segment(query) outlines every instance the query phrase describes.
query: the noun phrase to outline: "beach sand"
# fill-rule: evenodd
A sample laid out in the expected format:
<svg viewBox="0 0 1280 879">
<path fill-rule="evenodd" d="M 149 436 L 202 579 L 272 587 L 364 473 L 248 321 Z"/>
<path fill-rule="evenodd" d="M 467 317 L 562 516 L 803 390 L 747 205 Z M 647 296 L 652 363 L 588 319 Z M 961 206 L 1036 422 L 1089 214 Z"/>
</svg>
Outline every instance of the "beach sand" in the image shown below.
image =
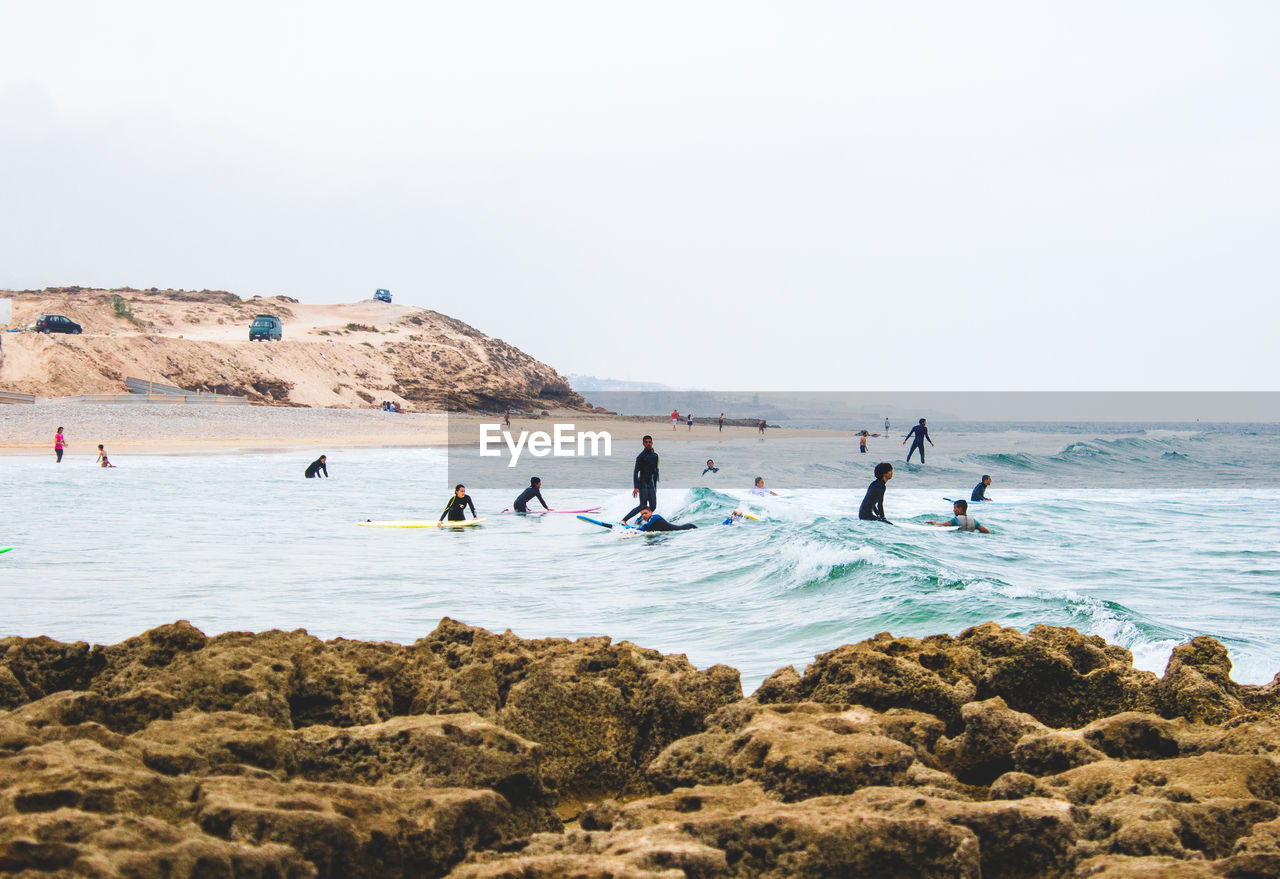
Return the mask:
<svg viewBox="0 0 1280 879">
<path fill-rule="evenodd" d="M 409 447 L 443 446 L 460 434 L 478 438 L 480 424 L 502 424 L 500 415 L 391 414 L 379 410 L 130 403 L 46 403 L 0 406 L 0 454 L 35 454 L 51 451 L 56 427 L 64 426 L 69 456 L 94 455 L 99 442 L 111 453 L 162 454 L 302 448 Z M 557 424 L 572 424 L 578 429 L 605 431 L 622 440 L 650 433 L 663 442 L 720 439 L 746 439 L 760 436 L 754 427 L 727 426 L 719 433 L 715 423 L 695 424 L 691 432 L 682 422 L 673 432 L 669 418 L 640 419 L 564 411 L 539 417 L 513 416 L 511 431 L 549 431 Z M 768 428 L 765 439 L 823 436 L 850 436 L 849 432 Z M 476 425 L 473 431 L 458 425 Z"/>
</svg>

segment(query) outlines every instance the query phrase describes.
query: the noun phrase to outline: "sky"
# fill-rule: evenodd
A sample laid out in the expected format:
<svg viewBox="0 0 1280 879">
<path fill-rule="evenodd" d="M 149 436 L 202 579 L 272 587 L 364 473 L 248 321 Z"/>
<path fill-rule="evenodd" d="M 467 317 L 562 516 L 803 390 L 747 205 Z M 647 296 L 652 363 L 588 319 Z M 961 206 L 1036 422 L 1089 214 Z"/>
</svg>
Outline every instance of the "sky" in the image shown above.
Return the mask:
<svg viewBox="0 0 1280 879">
<path fill-rule="evenodd" d="M 1273 337 L 1280 318 L 1280 52 L 1280 5 L 1273 2 L 973 2 L 325 3 L 0 2 L 0 289 L 69 285 L 204 288 L 321 302 L 357 301 L 386 286 L 399 302 L 440 310 L 519 347 L 563 372 L 699 388 L 781 390 L 1277 390 Z"/>
</svg>

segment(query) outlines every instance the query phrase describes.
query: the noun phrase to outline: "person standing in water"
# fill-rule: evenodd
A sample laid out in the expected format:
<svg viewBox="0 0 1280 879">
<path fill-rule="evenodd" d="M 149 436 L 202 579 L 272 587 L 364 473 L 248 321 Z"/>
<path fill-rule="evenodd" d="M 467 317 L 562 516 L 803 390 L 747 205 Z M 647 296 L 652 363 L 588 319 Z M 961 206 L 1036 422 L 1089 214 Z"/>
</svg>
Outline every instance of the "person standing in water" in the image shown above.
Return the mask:
<svg viewBox="0 0 1280 879">
<path fill-rule="evenodd" d="M 110 463 L 103 444 L 98 444 L 98 455 L 96 461 L 103 468 L 114 468 L 116 465 Z"/>
<path fill-rule="evenodd" d="M 633 467 L 633 498 L 639 498 L 639 504 L 621 519 L 622 524 L 626 524 L 631 517 L 646 509 L 653 511 L 657 506 L 656 487 L 659 477 L 659 455 L 654 451 L 652 435 L 645 435 L 642 440 L 643 449 L 636 458 Z"/>
<path fill-rule="evenodd" d="M 929 520 L 926 524 L 934 526 L 949 527 L 957 527 L 961 530 L 968 531 L 977 531 L 984 534 L 990 534 L 989 530 L 968 514 L 968 503 L 962 499 L 953 501 L 954 517 L 947 521 L 939 521 Z"/>
<path fill-rule="evenodd" d="M 914 435 L 914 439 L 906 460 L 910 463 L 912 455 L 918 448 L 922 465 L 925 461 L 924 441 L 927 440 L 931 446 L 934 444 L 928 433 L 925 418 L 921 418 L 916 426 L 911 429 L 903 440 L 904 446 Z"/>
<path fill-rule="evenodd" d="M 694 523 L 686 523 L 679 525 L 673 525 L 661 516 L 654 513 L 649 508 L 642 508 L 639 512 L 641 524 L 636 526 L 638 530 L 649 532 L 662 532 L 688 530 L 698 528 Z"/>
<path fill-rule="evenodd" d="M 54 449 L 56 457 L 55 463 L 60 463 L 63 457 L 64 452 L 67 445 L 64 435 L 64 428 L 60 425 L 57 429 L 54 440 Z"/>
<path fill-rule="evenodd" d="M 713 459 L 708 459 L 706 463 L 706 467 L 701 475 L 705 476 L 709 472 L 714 473 L 718 473 L 719 468 L 715 466 Z"/>
<path fill-rule="evenodd" d="M 866 521 L 878 521 L 889 523 L 886 517 L 884 509 L 884 499 L 887 483 L 893 476 L 893 469 L 891 464 L 887 462 L 878 463 L 874 470 L 875 479 L 869 485 L 859 510 L 859 519 Z"/>
<path fill-rule="evenodd" d="M 517 498 L 513 504 L 514 511 L 518 513 L 528 513 L 527 504 L 536 498 L 543 506 L 545 511 L 550 509 L 541 495 L 540 491 L 541 479 L 535 476 L 530 478 L 530 484 Z"/>
<path fill-rule="evenodd" d="M 326 455 L 321 455 L 318 459 L 312 462 L 306 469 L 304 475 L 308 479 L 317 477 L 322 471 L 326 479 L 330 476 L 327 472 Z"/>
<path fill-rule="evenodd" d="M 972 502 L 984 502 L 994 500 L 985 496 L 986 488 L 992 484 L 992 478 L 988 475 L 983 475 L 980 481 L 973 489 L 970 500 Z"/>
<path fill-rule="evenodd" d="M 445 519 L 458 522 L 465 521 L 465 508 L 470 508 L 473 519 L 478 518 L 473 502 L 467 494 L 463 484 L 458 484 L 455 488 L 454 496 L 450 500 L 436 525 L 442 525 Z"/>
<path fill-rule="evenodd" d="M 867 445 L 868 431 L 862 429 L 860 436 L 860 441 L 859 445 L 860 453 L 867 453 Z"/>
<path fill-rule="evenodd" d="M 765 486 L 763 477 L 757 476 L 754 481 L 754 486 L 749 493 L 756 496 L 764 496 L 769 495 L 778 497 L 778 493 L 768 489 Z"/>
</svg>

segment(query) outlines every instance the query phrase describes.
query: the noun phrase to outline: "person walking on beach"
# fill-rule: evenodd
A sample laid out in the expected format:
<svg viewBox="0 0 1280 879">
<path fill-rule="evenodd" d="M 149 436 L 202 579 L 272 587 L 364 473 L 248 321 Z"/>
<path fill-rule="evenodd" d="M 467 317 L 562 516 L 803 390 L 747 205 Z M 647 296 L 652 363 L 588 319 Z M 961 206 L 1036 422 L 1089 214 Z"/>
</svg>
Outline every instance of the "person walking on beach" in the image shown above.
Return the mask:
<svg viewBox="0 0 1280 879">
<path fill-rule="evenodd" d="M 507 409 L 504 415 L 504 421 L 503 425 L 506 429 L 510 427 L 510 411 L 511 410 Z"/>
<path fill-rule="evenodd" d="M 706 467 L 702 473 L 703 477 L 709 472 L 714 473 L 718 473 L 719 468 L 714 465 L 714 461 L 712 459 L 708 459 L 706 463 Z"/>
<path fill-rule="evenodd" d="M 687 427 L 690 433 L 693 425 L 693 417 L 690 412 L 687 416 Z"/>
<path fill-rule="evenodd" d="M 859 445 L 860 453 L 867 453 L 867 445 L 868 431 L 862 429 L 860 436 L 860 441 Z"/>
<path fill-rule="evenodd" d="M 758 423 L 758 431 L 760 436 L 763 437 L 764 436 L 767 423 L 765 420 L 760 420 Z"/>
<path fill-rule="evenodd" d="M 671 415 L 673 431 L 675 431 L 679 420 L 679 415 L 678 410 L 673 409 Z"/>
<path fill-rule="evenodd" d="M 885 419 L 884 426 L 884 428 L 887 432 L 890 428 L 890 420 L 887 416 Z"/>
<path fill-rule="evenodd" d="M 884 499 L 887 483 L 893 476 L 893 469 L 891 464 L 887 462 L 878 463 L 874 470 L 875 479 L 869 485 L 859 510 L 859 519 L 866 521 L 878 521 L 889 523 L 886 517 L 884 509 Z"/>
<path fill-rule="evenodd" d="M 931 446 L 934 444 L 928 433 L 925 418 L 921 418 L 916 426 L 913 426 L 904 439 L 902 444 L 906 444 L 907 440 L 915 436 L 906 460 L 910 463 L 912 455 L 918 448 L 922 465 L 925 461 L 924 441 L 927 440 Z"/>
<path fill-rule="evenodd" d="M 57 429 L 54 440 L 54 449 L 56 457 L 56 463 L 60 463 L 63 457 L 64 452 L 67 445 L 64 435 L 64 428 L 60 425 Z"/>
<path fill-rule="evenodd" d="M 98 455 L 96 461 L 102 468 L 114 468 L 116 465 L 110 463 L 103 444 L 98 444 Z"/>
<path fill-rule="evenodd" d="M 326 455 L 321 455 L 318 459 L 312 462 L 306 469 L 304 474 L 307 479 L 316 478 L 319 473 L 323 472 L 326 479 L 330 476 L 327 472 Z"/>
<path fill-rule="evenodd" d="M 763 477 L 757 476 L 754 482 L 754 487 L 750 490 L 750 494 L 757 496 L 764 496 L 769 495 L 778 497 L 778 493 L 768 489 L 765 487 Z"/>
<path fill-rule="evenodd" d="M 939 521 L 929 520 L 926 524 L 934 526 L 949 527 L 957 527 L 962 530 L 971 532 L 975 530 L 984 534 L 990 534 L 989 530 L 968 514 L 968 503 L 961 499 L 953 502 L 954 517 L 947 521 Z"/>
<path fill-rule="evenodd" d="M 541 479 L 535 476 L 530 478 L 530 484 L 517 498 L 513 504 L 513 508 L 516 513 L 528 513 L 527 504 L 536 498 L 543 506 L 545 511 L 550 509 L 540 493 Z"/>
<path fill-rule="evenodd" d="M 988 475 L 983 475 L 980 481 L 974 488 L 971 494 L 970 502 L 984 502 L 994 500 L 985 496 L 986 488 L 992 484 L 992 478 Z"/>
<path fill-rule="evenodd" d="M 723 412 L 719 414 L 718 423 L 718 432 L 722 432 L 724 425 L 724 414 Z"/>
<path fill-rule="evenodd" d="M 643 449 L 636 457 L 633 467 L 633 498 L 639 498 L 639 504 L 621 519 L 622 524 L 627 524 L 629 519 L 643 510 L 655 510 L 657 505 L 656 486 L 659 479 L 659 457 L 653 448 L 653 438 L 649 435 L 645 435 L 642 440 Z"/>
<path fill-rule="evenodd" d="M 661 516 L 654 513 L 649 508 L 642 508 L 639 512 L 641 524 L 636 526 L 638 530 L 649 532 L 663 532 L 689 530 L 697 528 L 696 524 L 688 523 L 673 525 Z"/>
<path fill-rule="evenodd" d="M 467 494 L 463 484 L 457 484 L 455 488 L 454 496 L 450 500 L 436 525 L 441 525 L 447 517 L 450 521 L 465 522 L 465 508 L 470 508 L 473 519 L 478 518 L 473 502 Z"/>
</svg>

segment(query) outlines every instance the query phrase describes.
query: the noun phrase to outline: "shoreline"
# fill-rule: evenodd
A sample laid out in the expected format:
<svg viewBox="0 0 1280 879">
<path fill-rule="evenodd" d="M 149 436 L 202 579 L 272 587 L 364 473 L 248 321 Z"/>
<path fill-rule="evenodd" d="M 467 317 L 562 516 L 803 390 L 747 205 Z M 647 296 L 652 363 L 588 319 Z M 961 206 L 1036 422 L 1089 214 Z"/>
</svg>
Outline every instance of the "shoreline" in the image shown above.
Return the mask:
<svg viewBox="0 0 1280 879">
<path fill-rule="evenodd" d="M 389 413 L 374 409 L 331 409 L 296 407 L 74 403 L 0 406 L 0 455 L 38 455 L 51 452 L 53 432 L 60 425 L 66 427 L 68 459 L 95 454 L 98 442 L 108 445 L 108 452 L 148 455 L 230 452 L 283 451 L 305 448 L 444 448 L 450 445 L 450 428 L 456 431 L 461 423 L 501 423 L 502 415 L 453 415 L 442 413 Z M 727 425 L 721 433 L 713 423 L 669 430 L 670 419 L 606 415 L 574 411 L 557 411 L 544 416 L 512 416 L 511 432 L 547 430 L 552 424 L 586 425 L 624 439 L 650 432 L 662 442 L 752 439 L 759 436 L 754 427 Z M 767 428 L 766 439 L 853 436 L 849 431 L 787 428 Z"/>
</svg>

